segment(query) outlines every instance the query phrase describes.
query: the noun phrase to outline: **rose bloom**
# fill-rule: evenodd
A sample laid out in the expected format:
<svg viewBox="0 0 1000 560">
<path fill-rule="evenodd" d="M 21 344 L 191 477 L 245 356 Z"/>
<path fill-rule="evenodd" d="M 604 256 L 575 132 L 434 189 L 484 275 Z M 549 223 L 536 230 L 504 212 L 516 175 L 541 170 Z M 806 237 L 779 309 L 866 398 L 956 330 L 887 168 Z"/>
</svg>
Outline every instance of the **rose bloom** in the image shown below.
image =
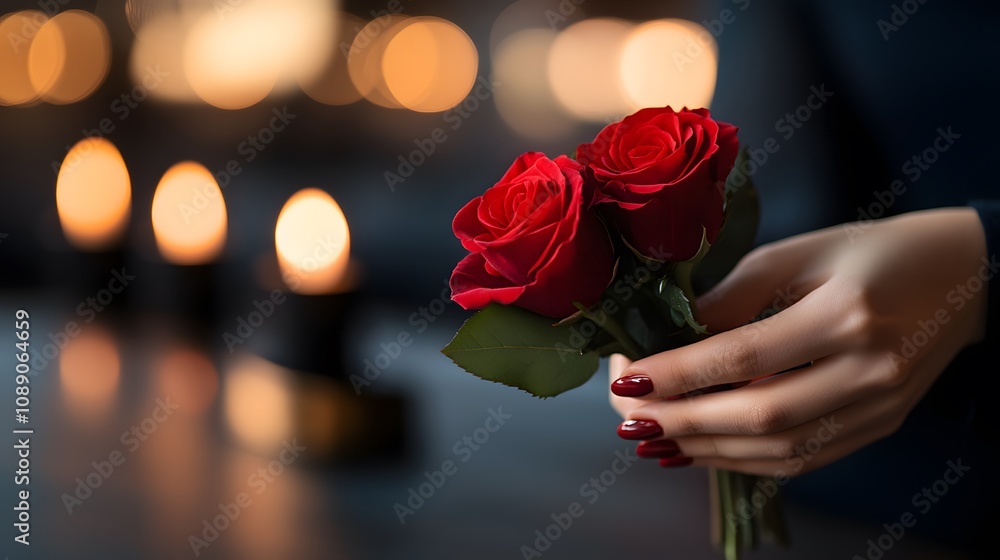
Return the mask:
<svg viewBox="0 0 1000 560">
<path fill-rule="evenodd" d="M 672 261 L 686 261 L 698 253 L 704 235 L 709 243 L 713 243 L 723 223 L 725 181 L 733 167 L 738 151 L 737 126 L 713 120 L 706 109 L 676 111 L 668 107 L 643 109 L 603 129 L 593 142 L 580 145 L 577 152 L 578 160 L 588 168 L 587 173 L 596 190 L 593 202 L 634 250 L 647 257 Z"/>
<path fill-rule="evenodd" d="M 575 301 L 589 307 L 598 301 L 613 277 L 614 255 L 608 232 L 596 213 L 589 209 L 590 200 L 585 196 L 581 165 L 566 156 L 549 159 L 541 153 L 531 152 L 519 156 L 498 183 L 462 208 L 453 220 L 453 231 L 470 254 L 459 263 L 451 276 L 452 299 L 466 309 L 481 308 L 492 302 L 515 305 L 552 318 L 564 318 L 576 312 Z"/>
</svg>

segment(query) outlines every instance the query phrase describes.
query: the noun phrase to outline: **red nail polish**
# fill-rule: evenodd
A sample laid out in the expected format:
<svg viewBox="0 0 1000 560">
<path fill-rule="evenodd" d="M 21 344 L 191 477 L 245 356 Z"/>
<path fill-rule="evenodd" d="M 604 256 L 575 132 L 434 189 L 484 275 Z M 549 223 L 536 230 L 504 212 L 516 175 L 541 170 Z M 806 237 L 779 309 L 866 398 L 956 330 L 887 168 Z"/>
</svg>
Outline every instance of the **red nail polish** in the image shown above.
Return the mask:
<svg viewBox="0 0 1000 560">
<path fill-rule="evenodd" d="M 675 441 L 667 439 L 647 441 L 640 442 L 636 449 L 636 453 L 641 457 L 649 458 L 668 457 L 673 457 L 680 455 L 681 451 Z"/>
<path fill-rule="evenodd" d="M 668 457 L 659 459 L 659 466 L 666 468 L 682 467 L 690 465 L 693 461 L 693 458 L 682 456 L 678 456 L 674 457 Z"/>
<path fill-rule="evenodd" d="M 629 420 L 620 424 L 617 430 L 618 435 L 624 439 L 635 440 L 645 439 L 658 436 L 662 434 L 662 429 L 655 421 L 643 420 Z"/>
<path fill-rule="evenodd" d="M 647 395 L 653 392 L 653 383 L 649 377 L 641 375 L 623 377 L 618 379 L 612 383 L 611 388 L 612 392 L 616 395 L 626 397 L 638 397 Z"/>
</svg>

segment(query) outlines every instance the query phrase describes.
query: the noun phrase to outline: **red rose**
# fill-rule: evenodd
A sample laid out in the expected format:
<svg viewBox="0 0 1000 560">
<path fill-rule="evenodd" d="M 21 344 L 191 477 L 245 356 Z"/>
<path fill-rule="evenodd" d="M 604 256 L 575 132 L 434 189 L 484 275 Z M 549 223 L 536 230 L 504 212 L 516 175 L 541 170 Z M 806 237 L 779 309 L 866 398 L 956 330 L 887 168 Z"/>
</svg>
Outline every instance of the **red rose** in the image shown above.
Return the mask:
<svg viewBox="0 0 1000 560">
<path fill-rule="evenodd" d="M 675 111 L 668 107 L 643 109 L 603 129 L 592 143 L 578 146 L 578 160 L 588 167 L 596 186 L 594 201 L 631 247 L 645 256 L 660 260 L 687 261 L 698 253 L 704 233 L 709 243 L 713 243 L 723 223 L 723 197 L 725 181 L 733 167 L 738 152 L 737 127 L 713 120 L 706 109 Z"/>
<path fill-rule="evenodd" d="M 596 214 L 588 210 L 590 200 L 585 200 L 582 166 L 564 155 L 551 160 L 541 153 L 531 152 L 519 157 L 497 184 L 462 208 L 453 221 L 453 231 L 466 249 L 472 252 L 458 264 L 451 277 L 452 299 L 466 309 L 482 308 L 491 302 L 515 305 L 549 317 L 564 318 L 576 312 L 573 301 L 589 306 L 597 303 L 612 278 L 614 266 L 613 250 L 607 230 Z"/>
</svg>

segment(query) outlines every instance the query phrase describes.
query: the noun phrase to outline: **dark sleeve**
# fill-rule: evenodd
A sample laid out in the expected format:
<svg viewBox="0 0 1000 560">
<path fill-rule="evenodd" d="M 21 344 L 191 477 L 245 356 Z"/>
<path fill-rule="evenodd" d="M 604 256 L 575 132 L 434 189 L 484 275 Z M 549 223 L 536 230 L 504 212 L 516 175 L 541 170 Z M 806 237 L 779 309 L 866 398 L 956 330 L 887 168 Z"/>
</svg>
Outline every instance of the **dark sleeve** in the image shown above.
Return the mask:
<svg viewBox="0 0 1000 560">
<path fill-rule="evenodd" d="M 996 339 L 1000 333 L 1000 278 L 1000 274 L 994 267 L 1000 251 L 1000 200 L 975 200 L 969 203 L 979 214 L 985 233 L 987 249 L 987 254 L 986 258 L 989 264 L 991 275 L 988 286 L 988 292 L 987 339 Z"/>
</svg>

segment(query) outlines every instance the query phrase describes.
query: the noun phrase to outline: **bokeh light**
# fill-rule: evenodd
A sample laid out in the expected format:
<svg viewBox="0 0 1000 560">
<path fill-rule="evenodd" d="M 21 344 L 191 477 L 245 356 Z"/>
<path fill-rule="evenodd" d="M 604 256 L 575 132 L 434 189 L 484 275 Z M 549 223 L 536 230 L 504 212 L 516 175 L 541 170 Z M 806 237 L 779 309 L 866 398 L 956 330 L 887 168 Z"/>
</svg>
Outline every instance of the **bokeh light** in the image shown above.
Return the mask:
<svg viewBox="0 0 1000 560">
<path fill-rule="evenodd" d="M 624 89 L 634 109 L 666 106 L 696 108 L 709 107 L 715 90 L 718 62 L 717 45 L 714 38 L 708 30 L 696 23 L 679 19 L 667 19 L 649 22 L 637 27 L 626 40 L 622 50 L 620 75 Z"/>
<path fill-rule="evenodd" d="M 550 49 L 556 38 L 556 31 L 541 29 L 531 29 L 515 33 L 501 42 L 496 48 L 493 58 L 494 79 L 501 84 L 495 91 L 495 101 L 498 112 L 508 126 L 520 134 L 533 138 L 557 138 L 566 134 L 574 125 L 572 118 L 563 109 L 551 88 L 548 73 L 548 59 Z"/>
<path fill-rule="evenodd" d="M 295 193 L 284 205 L 279 215 L 275 229 L 275 247 L 282 276 L 294 291 L 304 294 L 321 294 L 335 292 L 344 280 L 348 269 L 350 253 L 350 235 L 346 218 L 336 201 L 324 191 L 314 188 L 307 188 Z"/>
<path fill-rule="evenodd" d="M 219 380 L 218 373 L 210 359 L 202 353 L 187 349 L 180 348 L 171 350 L 156 360 L 153 371 L 157 395 L 171 398 L 178 406 L 178 413 L 195 416 L 202 414 L 208 410 L 217 396 Z"/>
<path fill-rule="evenodd" d="M 121 371 L 121 360 L 117 344 L 111 334 L 97 326 L 89 326 L 77 335 L 69 338 L 59 357 L 59 375 L 63 396 L 72 411 L 85 415 L 107 408 L 117 392 Z"/>
<path fill-rule="evenodd" d="M 335 21 L 334 3 L 323 0 L 246 0 L 237 6 L 206 9 L 189 30 L 184 47 L 184 66 L 188 81 L 201 99 L 214 106 L 226 109 L 240 109 L 255 104 L 270 94 L 287 92 L 301 79 L 315 78 L 323 70 L 332 51 Z"/>
<path fill-rule="evenodd" d="M 361 94 L 355 87 L 350 78 L 347 62 L 347 54 L 359 31 L 364 27 L 365 23 L 362 19 L 348 13 L 339 13 L 337 22 L 336 44 L 332 46 L 333 50 L 328 56 L 325 65 L 317 75 L 299 75 L 299 84 L 304 93 L 317 102 L 329 105 L 344 105 L 352 103 L 362 98 Z"/>
<path fill-rule="evenodd" d="M 130 54 L 129 69 L 130 78 L 137 87 L 143 87 L 148 96 L 176 102 L 196 102 L 200 99 L 191 86 L 184 71 L 184 56 L 183 43 L 189 23 L 181 16 L 169 13 L 160 15 L 154 19 L 143 24 L 136 33 L 136 39 Z"/>
<path fill-rule="evenodd" d="M 469 92 L 475 80 L 478 67 L 478 56 L 474 44 L 461 28 L 446 20 L 433 17 L 419 17 L 406 22 L 387 44 L 382 61 L 382 68 L 387 86 L 398 103 L 411 110 L 422 112 L 435 112 L 447 110 L 461 102 Z"/>
<path fill-rule="evenodd" d="M 56 187 L 56 199 L 57 209 L 62 228 L 68 240 L 77 247 L 88 250 L 105 249 L 120 240 L 128 223 L 131 206 L 131 184 L 128 171 L 120 153 L 110 141 L 100 138 L 86 138 L 73 146 L 67 154 L 58 173 Z"/>
<path fill-rule="evenodd" d="M 401 107 L 390 91 L 384 77 L 382 62 L 385 51 L 394 36 L 404 28 L 404 23 L 411 18 L 402 14 L 389 14 L 377 17 L 364 26 L 355 37 L 348 52 L 348 72 L 354 87 L 369 101 L 382 107 L 397 108 Z"/>
<path fill-rule="evenodd" d="M 225 378 L 223 392 L 223 406 L 225 419 L 230 430 L 238 441 L 252 450 L 267 453 L 279 448 L 284 440 L 291 435 L 293 428 L 293 403 L 291 381 L 294 374 L 290 371 L 261 358 L 249 355 L 240 357 Z"/>
<path fill-rule="evenodd" d="M 26 104 L 38 99 L 39 93 L 32 84 L 29 74 L 29 57 L 31 42 L 48 20 L 44 13 L 37 11 L 21 11 L 0 17 L 0 69 L 0 105 L 13 105 Z"/>
<path fill-rule="evenodd" d="M 111 46 L 108 32 L 102 21 L 92 14 L 78 10 L 70 10 L 58 14 L 41 27 L 31 43 L 28 59 L 29 65 L 28 72 L 32 86 L 44 101 L 56 104 L 68 104 L 84 99 L 94 92 L 104 81 L 110 66 Z"/>
<path fill-rule="evenodd" d="M 158 249 L 165 259 L 176 264 L 200 264 L 212 261 L 222 252 L 226 241 L 227 219 L 226 206 L 221 190 L 210 171 L 199 163 L 188 161 L 175 164 L 162 177 L 156 189 L 152 203 L 152 225 Z"/>
<path fill-rule="evenodd" d="M 622 20 L 606 18 L 585 20 L 568 27 L 557 36 L 551 47 L 548 60 L 548 78 L 555 96 L 570 113 L 581 119 L 597 122 L 609 122 L 629 111 L 629 102 L 622 87 L 619 68 L 622 46 L 633 25 Z"/>
</svg>

